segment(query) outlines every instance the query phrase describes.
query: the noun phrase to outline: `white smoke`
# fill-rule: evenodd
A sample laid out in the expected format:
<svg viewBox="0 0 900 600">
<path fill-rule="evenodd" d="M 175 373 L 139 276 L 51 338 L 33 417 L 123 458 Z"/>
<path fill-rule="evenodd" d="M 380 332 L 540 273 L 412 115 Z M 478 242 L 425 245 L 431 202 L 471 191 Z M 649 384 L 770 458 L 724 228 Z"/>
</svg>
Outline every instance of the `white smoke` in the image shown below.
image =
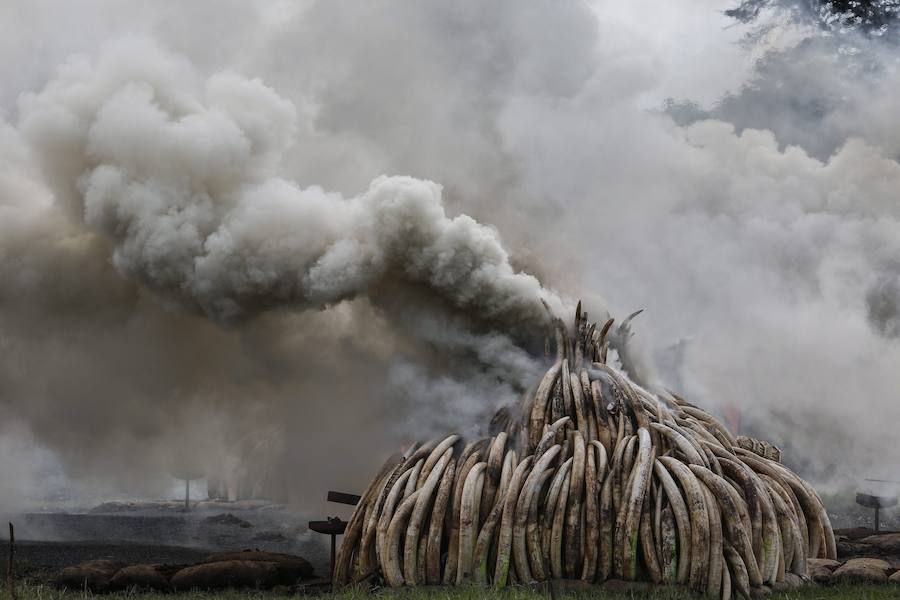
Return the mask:
<svg viewBox="0 0 900 600">
<path fill-rule="evenodd" d="M 806 43 L 793 55 L 769 55 L 740 88 L 756 57 L 734 45 L 744 35 L 720 14 L 731 2 L 682 0 L 647 18 L 656 3 L 382 2 L 115 3 L 96 1 L 83 4 L 12 2 L 20 27 L 4 22 L 1 104 L 8 118 L 0 131 L 0 349 L 0 402 L 30 422 L 37 437 L 85 470 L 99 462 L 115 478 L 124 472 L 100 457 L 143 455 L 150 448 L 186 437 L 183 426 L 215 413 L 245 423 L 287 421 L 295 428 L 290 453 L 308 470 L 342 448 L 312 422 L 362 432 L 356 448 L 385 447 L 415 431 L 455 427 L 437 406 L 469 420 L 486 404 L 514 399 L 537 364 L 507 339 L 501 348 L 486 343 L 501 331 L 522 339 L 521 326 L 542 318 L 541 297 L 585 297 L 593 319 L 610 307 L 616 316 L 644 307 L 634 324 L 637 348 L 683 347 L 683 361 L 662 371 L 663 382 L 680 380 L 688 397 L 713 407 L 737 403 L 755 432 L 787 447 L 789 459 L 819 479 L 882 474 L 900 463 L 893 449 L 897 380 L 898 250 L 896 96 L 900 83 L 891 53 L 872 45 L 857 69 L 833 43 Z M 690 124 L 657 110 L 668 95 L 708 103 L 731 90 L 734 97 Z M 60 405 L 130 435 L 82 437 L 55 424 Z M 325 485 L 359 486 L 378 459 L 369 449 L 341 474 L 323 473 Z M 193 316 L 197 313 L 229 325 L 223 330 Z M 283 311 L 337 305 L 325 313 Z M 32 365 L 42 359 L 43 382 Z"/>
<path fill-rule="evenodd" d="M 227 324 L 275 307 L 318 308 L 363 294 L 388 276 L 424 284 L 459 309 L 471 311 L 484 319 L 526 324 L 543 321 L 542 299 L 558 311 L 563 303 L 530 275 L 514 272 L 496 231 L 462 215 L 449 219 L 441 202 L 440 185 L 407 177 L 379 177 L 364 194 L 347 199 L 314 186 L 305 188 L 279 175 L 284 153 L 294 143 L 295 107 L 260 82 L 224 72 L 202 80 L 185 61 L 145 42 L 127 42 L 109 47 L 96 65 L 77 60 L 65 64 L 42 92 L 21 98 L 20 129 L 40 157 L 58 198 L 67 198 L 88 226 L 105 234 L 114 243 L 113 263 L 123 275 L 137 280 L 164 297 Z"/>
</svg>

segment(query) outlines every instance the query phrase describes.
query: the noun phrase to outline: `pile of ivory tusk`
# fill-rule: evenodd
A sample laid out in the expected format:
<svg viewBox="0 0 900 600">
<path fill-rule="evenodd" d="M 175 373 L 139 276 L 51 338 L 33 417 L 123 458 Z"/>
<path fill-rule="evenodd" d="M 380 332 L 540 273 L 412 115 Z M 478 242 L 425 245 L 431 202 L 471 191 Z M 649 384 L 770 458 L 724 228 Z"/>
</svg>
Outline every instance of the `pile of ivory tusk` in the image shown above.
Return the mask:
<svg viewBox="0 0 900 600">
<path fill-rule="evenodd" d="M 367 488 L 348 523 L 334 571 L 335 588 L 380 574 L 388 586 L 478 583 L 498 587 L 564 578 L 600 583 L 608 579 L 641 580 L 661 584 L 680 584 L 713 597 L 750 596 L 752 588 L 807 575 L 808 557 L 836 558 L 834 534 L 823 504 L 813 488 L 780 463 L 780 451 L 769 445 L 737 440 L 716 418 L 669 392 L 649 393 L 606 362 L 611 319 L 600 329 L 578 307 L 573 336 L 558 319 L 555 323 L 556 359 L 535 390 L 526 394 L 518 416 L 503 408 L 492 420 L 493 437 L 466 442 L 457 434 L 429 441 L 390 459 Z"/>
</svg>

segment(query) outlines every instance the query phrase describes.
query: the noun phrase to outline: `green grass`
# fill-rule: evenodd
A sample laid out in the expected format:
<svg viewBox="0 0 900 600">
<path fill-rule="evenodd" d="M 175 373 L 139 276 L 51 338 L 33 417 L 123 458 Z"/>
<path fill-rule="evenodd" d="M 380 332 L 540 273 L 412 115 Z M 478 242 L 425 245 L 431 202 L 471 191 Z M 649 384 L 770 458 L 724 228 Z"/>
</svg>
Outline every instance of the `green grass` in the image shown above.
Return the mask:
<svg viewBox="0 0 900 600">
<path fill-rule="evenodd" d="M 535 600 L 549 598 L 548 592 L 524 587 L 514 587 L 498 592 L 472 587 L 460 588 L 437 588 L 369 591 L 359 588 L 317 597 L 323 600 L 478 600 L 489 597 L 499 600 Z M 884 600 L 900 598 L 900 586 L 890 585 L 878 586 L 854 586 L 808 587 L 802 589 L 772 593 L 768 598 L 772 600 Z M 119 593 L 100 596 L 112 600 L 130 597 L 138 597 L 142 600 L 172 600 L 177 597 L 193 600 L 286 600 L 297 597 L 258 591 L 225 591 L 221 592 L 193 592 L 175 595 L 171 594 L 150 594 Z M 699 597 L 679 589 L 662 589 L 648 593 L 611 593 L 598 589 L 557 592 L 557 597 L 575 600 L 591 598 L 601 598 L 605 600 L 629 600 L 637 598 L 655 600 L 694 600 Z M 88 592 L 61 592 L 44 585 L 21 585 L 18 591 L 18 600 L 95 600 L 96 596 Z M 4 589 L 0 597 L 7 597 Z"/>
</svg>

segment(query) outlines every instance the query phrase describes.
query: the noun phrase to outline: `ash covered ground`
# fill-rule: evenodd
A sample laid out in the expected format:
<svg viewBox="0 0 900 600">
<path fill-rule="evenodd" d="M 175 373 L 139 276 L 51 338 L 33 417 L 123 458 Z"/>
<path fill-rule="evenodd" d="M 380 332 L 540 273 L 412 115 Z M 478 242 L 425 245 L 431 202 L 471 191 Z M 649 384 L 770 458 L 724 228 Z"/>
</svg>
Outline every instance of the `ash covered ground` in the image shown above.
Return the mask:
<svg viewBox="0 0 900 600">
<path fill-rule="evenodd" d="M 61 568 L 94 559 L 113 559 L 129 563 L 190 564 L 198 562 L 212 553 L 255 549 L 299 555 L 312 563 L 318 575 L 327 576 L 329 568 L 329 538 L 309 530 L 307 524 L 310 519 L 286 506 L 259 501 L 199 502 L 186 512 L 182 503 L 166 502 L 109 502 L 85 511 L 27 512 L 10 516 L 16 528 L 16 554 L 20 572 L 33 579 L 49 581 Z M 8 555 L 5 527 L 0 557 L 4 562 Z"/>
</svg>

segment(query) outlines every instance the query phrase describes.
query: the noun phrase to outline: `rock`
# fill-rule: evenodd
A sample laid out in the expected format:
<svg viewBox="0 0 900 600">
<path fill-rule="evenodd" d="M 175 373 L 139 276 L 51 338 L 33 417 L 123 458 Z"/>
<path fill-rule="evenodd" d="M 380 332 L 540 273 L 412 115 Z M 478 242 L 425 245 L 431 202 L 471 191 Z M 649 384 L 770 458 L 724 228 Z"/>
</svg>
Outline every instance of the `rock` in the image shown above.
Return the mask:
<svg viewBox="0 0 900 600">
<path fill-rule="evenodd" d="M 109 580 L 109 590 L 124 590 L 129 589 L 143 590 L 166 591 L 170 589 L 169 574 L 166 568 L 161 565 L 149 565 L 143 564 L 122 568 Z"/>
<path fill-rule="evenodd" d="M 818 584 L 827 584 L 831 583 L 833 575 L 831 570 L 824 566 L 815 566 L 809 565 L 809 575 L 812 580 L 813 581 Z"/>
<path fill-rule="evenodd" d="M 252 541 L 257 542 L 283 542 L 288 540 L 284 535 L 279 532 L 275 531 L 269 531 L 267 532 L 262 532 L 255 535 L 252 539 Z"/>
<path fill-rule="evenodd" d="M 805 583 L 803 579 L 799 576 L 793 573 L 787 572 L 784 577 L 784 584 L 792 588 L 797 588 L 802 587 Z"/>
<path fill-rule="evenodd" d="M 868 582 L 873 583 L 883 583 L 887 581 L 888 577 L 888 573 L 891 569 L 890 564 L 883 560 L 874 558 L 858 558 L 849 560 L 833 572 L 832 577 L 832 581 L 837 581 L 851 583 Z"/>
<path fill-rule="evenodd" d="M 864 548 L 868 548 L 868 546 L 862 545 L 846 539 L 836 540 L 836 549 L 839 557 L 849 557 L 858 554 L 858 550 L 861 546 Z"/>
<path fill-rule="evenodd" d="M 309 562 L 300 557 L 282 554 L 254 551 L 237 552 L 213 555 L 200 564 L 180 570 L 171 579 L 171 586 L 179 591 L 195 588 L 204 589 L 240 588 L 245 587 L 268 589 L 278 585 L 290 586 L 312 575 L 313 569 Z"/>
<path fill-rule="evenodd" d="M 195 589 L 211 590 L 229 588 L 242 588 L 246 587 L 267 589 L 286 582 L 278 580 L 276 563 L 257 561 L 220 561 L 222 562 L 206 563 L 183 569 L 174 575 L 171 581 L 173 589 L 181 591 Z"/>
<path fill-rule="evenodd" d="M 202 563 L 210 563 L 226 561 L 275 562 L 273 563 L 283 564 L 286 568 L 295 569 L 303 573 L 302 578 L 309 578 L 313 573 L 312 565 L 308 561 L 301 557 L 294 555 L 256 550 L 246 550 L 239 552 L 233 552 L 219 553 L 211 555 L 202 561 Z"/>
<path fill-rule="evenodd" d="M 843 564 L 841 561 L 831 559 L 819 558 L 811 558 L 807 559 L 807 563 L 811 571 L 814 567 L 823 567 L 829 570 L 829 571 L 833 571 L 839 567 Z"/>
<path fill-rule="evenodd" d="M 253 525 L 247 521 L 239 518 L 230 513 L 225 514 L 220 514 L 215 516 L 207 517 L 203 522 L 207 524 L 247 528 L 253 527 Z"/>
<path fill-rule="evenodd" d="M 900 570 L 898 570 L 889 577 L 888 581 L 891 583 L 900 584 Z"/>
<path fill-rule="evenodd" d="M 88 590 L 96 592 L 101 592 L 108 589 L 110 580 L 121 569 L 127 565 L 123 562 L 112 560 L 90 560 L 77 565 L 64 568 L 55 579 L 56 586 L 61 589 L 76 590 Z"/>
<path fill-rule="evenodd" d="M 881 553 L 888 554 L 900 554 L 900 533 L 887 533 L 885 534 L 877 534 L 863 538 L 861 541 L 876 549 Z"/>
</svg>

